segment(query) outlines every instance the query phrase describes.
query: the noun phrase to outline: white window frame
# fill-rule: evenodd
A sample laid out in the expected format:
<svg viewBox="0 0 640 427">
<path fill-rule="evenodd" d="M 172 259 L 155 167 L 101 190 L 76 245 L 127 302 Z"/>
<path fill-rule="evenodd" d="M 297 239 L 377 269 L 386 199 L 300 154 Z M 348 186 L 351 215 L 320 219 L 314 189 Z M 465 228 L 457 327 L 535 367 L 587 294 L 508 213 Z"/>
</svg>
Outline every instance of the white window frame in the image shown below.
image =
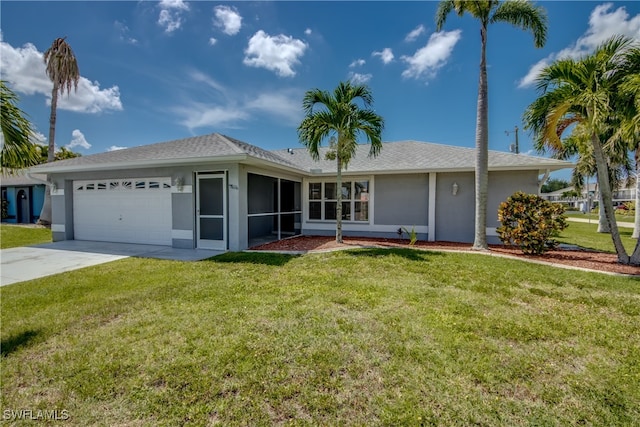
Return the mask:
<svg viewBox="0 0 640 427">
<path fill-rule="evenodd" d="M 342 221 L 343 223 L 352 224 L 371 224 L 373 220 L 372 216 L 373 208 L 373 176 L 350 176 L 346 177 L 342 176 L 342 183 L 351 182 L 351 197 L 348 201 L 350 204 L 351 219 Z M 309 179 L 304 182 L 304 186 L 305 218 L 306 223 L 336 223 L 336 219 L 325 219 L 325 202 L 336 202 L 336 199 L 325 199 L 325 183 L 337 183 L 336 177 L 329 177 L 317 179 Z M 362 200 L 355 200 L 355 183 L 365 181 L 368 183 L 367 220 L 359 220 L 353 219 L 355 215 L 355 203 Z M 320 203 L 321 207 L 321 219 L 310 219 L 311 203 Z M 317 184 L 321 184 L 321 194 L 320 199 L 310 199 L 310 188 L 312 184 Z M 343 198 L 343 203 L 346 202 Z"/>
</svg>

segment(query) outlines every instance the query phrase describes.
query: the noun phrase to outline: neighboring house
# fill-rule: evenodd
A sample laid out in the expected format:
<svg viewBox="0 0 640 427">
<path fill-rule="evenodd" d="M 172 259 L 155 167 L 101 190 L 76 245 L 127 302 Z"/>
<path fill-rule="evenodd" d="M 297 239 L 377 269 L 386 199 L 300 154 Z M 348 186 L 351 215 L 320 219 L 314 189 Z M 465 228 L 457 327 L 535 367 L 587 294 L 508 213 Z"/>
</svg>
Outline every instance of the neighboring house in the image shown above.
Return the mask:
<svg viewBox="0 0 640 427">
<path fill-rule="evenodd" d="M 581 192 L 577 192 L 573 186 L 565 188 L 552 192 L 539 194 L 542 198 L 556 203 L 560 203 L 571 208 L 577 209 L 583 212 L 587 212 L 597 206 L 599 195 L 597 183 L 592 182 L 584 186 Z M 629 202 L 635 202 L 636 193 L 635 185 L 627 182 L 624 182 L 619 189 L 613 189 L 612 193 L 614 206 L 619 206 Z"/>
<path fill-rule="evenodd" d="M 1 195 L 2 200 L 8 201 L 7 210 L 7 217 L 2 219 L 3 222 L 14 223 L 35 223 L 38 221 L 44 200 L 46 175 L 34 174 L 30 178 L 22 173 L 17 175 L 4 175 L 0 177 Z"/>
<path fill-rule="evenodd" d="M 313 161 L 305 148 L 269 151 L 220 134 L 212 134 L 80 157 L 37 166 L 34 171 L 48 174 L 52 184 L 53 240 L 73 239 L 165 245 L 181 248 L 202 248 L 226 250 L 243 250 L 256 244 L 295 235 L 331 235 L 335 234 L 336 193 L 343 191 L 343 232 L 348 236 L 398 237 L 399 227 L 415 228 L 421 240 L 473 242 L 474 232 L 474 149 L 410 141 L 385 143 L 378 158 L 368 158 L 369 145 L 361 145 L 344 174 L 342 188 L 337 190 L 335 182 L 335 161 Z M 551 171 L 571 167 L 570 163 L 558 160 L 490 151 L 489 162 L 489 215 L 488 232 L 496 242 L 497 210 L 499 203 L 518 190 L 538 194 L 539 177 Z"/>
</svg>

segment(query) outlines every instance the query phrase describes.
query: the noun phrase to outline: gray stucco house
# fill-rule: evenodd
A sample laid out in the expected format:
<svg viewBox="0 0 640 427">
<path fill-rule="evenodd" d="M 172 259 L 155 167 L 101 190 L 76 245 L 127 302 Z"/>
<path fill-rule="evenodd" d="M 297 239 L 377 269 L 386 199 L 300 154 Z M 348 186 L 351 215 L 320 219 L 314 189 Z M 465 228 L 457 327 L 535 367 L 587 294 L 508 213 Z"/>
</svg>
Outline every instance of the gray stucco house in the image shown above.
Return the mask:
<svg viewBox="0 0 640 427">
<path fill-rule="evenodd" d="M 48 174 L 51 185 L 53 219 L 52 228 L 54 241 L 71 239 L 165 245 L 180 248 L 199 248 L 229 250 L 242 250 L 260 243 L 295 235 L 331 235 L 335 234 L 336 193 L 343 191 L 343 229 L 346 236 L 398 237 L 399 227 L 415 228 L 422 240 L 472 242 L 474 230 L 474 149 L 411 141 L 385 143 L 380 155 L 373 159 L 367 156 L 369 147 L 362 144 L 343 175 L 343 187 L 337 190 L 335 182 L 335 161 L 312 161 L 305 148 L 268 151 L 221 134 L 211 134 L 70 159 L 38 166 L 32 172 Z M 551 159 L 490 151 L 489 162 L 488 236 L 496 236 L 498 204 L 518 190 L 537 194 L 543 175 L 555 170 L 571 167 L 570 163 Z"/>
</svg>

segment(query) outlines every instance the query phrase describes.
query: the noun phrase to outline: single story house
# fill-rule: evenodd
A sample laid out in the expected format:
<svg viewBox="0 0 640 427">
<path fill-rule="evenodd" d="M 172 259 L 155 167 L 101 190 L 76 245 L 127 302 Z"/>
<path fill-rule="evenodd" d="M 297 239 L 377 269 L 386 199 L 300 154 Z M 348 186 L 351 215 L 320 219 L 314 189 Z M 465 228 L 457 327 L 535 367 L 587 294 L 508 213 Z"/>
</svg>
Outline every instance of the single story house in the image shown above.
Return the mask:
<svg viewBox="0 0 640 427">
<path fill-rule="evenodd" d="M 262 243 L 296 235 L 331 235 L 335 233 L 337 190 L 343 194 L 343 232 L 347 236 L 398 237 L 399 227 L 414 228 L 421 240 L 472 242 L 474 233 L 474 149 L 411 141 L 385 142 L 378 158 L 368 158 L 369 145 L 361 145 L 345 171 L 341 188 L 337 189 L 335 161 L 314 161 L 304 147 L 300 148 L 268 151 L 224 135 L 216 133 L 74 158 L 37 166 L 32 172 L 48 174 L 51 184 L 52 206 L 52 228 L 54 241 L 71 239 L 165 245 L 180 248 L 201 248 L 237 251 Z M 517 190 L 538 194 L 542 174 L 572 166 L 565 161 L 491 151 L 489 157 L 488 233 L 496 242 L 497 205 Z"/>
<path fill-rule="evenodd" d="M 46 175 L 35 174 L 28 176 L 22 173 L 18 173 L 13 175 L 4 175 L 0 176 L 1 197 L 3 204 L 6 199 L 6 215 L 3 215 L 2 222 L 13 223 L 37 223 L 43 206 L 46 187 L 45 183 L 46 179 Z"/>
</svg>

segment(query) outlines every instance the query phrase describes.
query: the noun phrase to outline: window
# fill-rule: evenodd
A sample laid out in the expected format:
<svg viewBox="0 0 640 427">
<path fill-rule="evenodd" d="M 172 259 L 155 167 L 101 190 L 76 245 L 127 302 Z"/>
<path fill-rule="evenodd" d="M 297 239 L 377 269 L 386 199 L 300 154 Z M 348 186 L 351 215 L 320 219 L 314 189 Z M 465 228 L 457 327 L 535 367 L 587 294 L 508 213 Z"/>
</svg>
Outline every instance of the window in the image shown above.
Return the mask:
<svg viewBox="0 0 640 427">
<path fill-rule="evenodd" d="M 357 181 L 346 181 L 342 183 L 340 190 L 342 197 L 342 219 L 346 221 L 368 221 L 369 201 L 369 180 L 359 180 Z M 309 199 L 308 220 L 325 220 L 329 221 L 336 220 L 337 212 L 337 200 L 338 188 L 336 182 L 313 182 L 309 184 Z"/>
</svg>

